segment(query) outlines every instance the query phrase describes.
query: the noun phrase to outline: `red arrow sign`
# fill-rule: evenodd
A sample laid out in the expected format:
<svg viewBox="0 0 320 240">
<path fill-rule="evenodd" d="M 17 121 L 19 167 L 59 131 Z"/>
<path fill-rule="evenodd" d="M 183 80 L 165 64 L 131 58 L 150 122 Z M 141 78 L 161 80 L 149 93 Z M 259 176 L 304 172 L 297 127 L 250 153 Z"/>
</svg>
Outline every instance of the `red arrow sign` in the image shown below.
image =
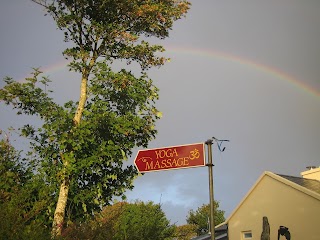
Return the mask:
<svg viewBox="0 0 320 240">
<path fill-rule="evenodd" d="M 139 150 L 135 159 L 134 162 L 139 172 L 143 173 L 144 172 L 167 170 L 185 168 L 197 167 L 204 166 L 205 164 L 204 143 L 196 143 L 198 144 L 193 144 L 160 148 L 143 150 Z"/>
</svg>

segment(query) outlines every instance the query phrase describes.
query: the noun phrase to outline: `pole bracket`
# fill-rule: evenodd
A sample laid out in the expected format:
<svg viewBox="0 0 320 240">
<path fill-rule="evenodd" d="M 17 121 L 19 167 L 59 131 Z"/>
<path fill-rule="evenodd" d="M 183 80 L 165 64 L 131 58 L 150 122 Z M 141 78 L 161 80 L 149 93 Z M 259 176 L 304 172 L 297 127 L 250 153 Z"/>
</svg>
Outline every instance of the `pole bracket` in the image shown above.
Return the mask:
<svg viewBox="0 0 320 240">
<path fill-rule="evenodd" d="M 207 162 L 206 166 L 211 167 L 215 166 L 215 165 L 211 163 L 212 164 L 208 163 Z"/>
</svg>

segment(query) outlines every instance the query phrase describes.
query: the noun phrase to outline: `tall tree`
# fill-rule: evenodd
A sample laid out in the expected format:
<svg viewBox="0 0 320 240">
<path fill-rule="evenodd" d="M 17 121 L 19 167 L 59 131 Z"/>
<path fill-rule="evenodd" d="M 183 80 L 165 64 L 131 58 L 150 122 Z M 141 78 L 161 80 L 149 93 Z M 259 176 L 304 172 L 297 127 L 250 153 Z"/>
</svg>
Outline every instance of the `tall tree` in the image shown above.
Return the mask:
<svg viewBox="0 0 320 240">
<path fill-rule="evenodd" d="M 21 188 L 27 181 L 30 176 L 30 172 L 28 170 L 24 165 L 19 152 L 11 145 L 8 134 L 0 130 L 0 137 L 1 135 L 0 144 L 0 204 L 9 201 Z"/>
<path fill-rule="evenodd" d="M 33 169 L 31 164 L 21 157 L 20 152 L 13 147 L 9 139 L 9 135 L 0 130 L 0 136 L 5 135 L 4 137 L 0 139 L 0 214 L 1 218 L 0 225 L 0 239 L 44 239 L 48 237 L 49 232 L 46 228 L 46 217 L 45 217 L 49 199 L 42 192 L 44 189 L 43 182 L 39 181 L 33 173 Z"/>
<path fill-rule="evenodd" d="M 175 229 L 174 236 L 176 240 L 189 240 L 197 236 L 196 232 L 197 226 L 194 224 L 184 224 L 186 225 L 176 226 Z"/>
<path fill-rule="evenodd" d="M 175 226 L 170 224 L 159 204 L 155 204 L 152 202 L 147 202 L 137 201 L 132 203 L 124 202 L 118 202 L 112 205 L 104 207 L 102 211 L 96 214 L 95 218 L 82 224 L 74 224 L 68 227 L 62 234 L 65 239 L 102 239 L 125 240 L 134 240 L 138 239 L 151 240 L 168 240 L 173 238 Z"/>
<path fill-rule="evenodd" d="M 119 209 L 123 212 L 119 216 L 118 224 L 115 225 L 115 231 L 112 239 L 120 240 L 127 239 L 125 240 L 145 239 L 160 240 L 171 239 L 173 235 L 174 231 L 174 226 L 170 224 L 163 211 L 161 208 L 160 204 L 154 204 L 153 202 L 149 202 L 145 203 L 141 201 L 138 201 L 134 203 L 127 203 L 123 205 L 122 209 Z M 101 215 L 108 214 L 108 206 Z"/>
<path fill-rule="evenodd" d="M 190 224 L 196 225 L 196 232 L 198 236 L 205 234 L 209 232 L 209 228 L 210 208 L 210 204 L 203 204 L 203 205 L 196 210 L 197 211 L 191 210 L 190 210 L 188 215 L 187 218 L 187 223 Z M 214 216 L 214 220 L 216 224 L 217 225 L 225 221 L 224 212 L 224 211 L 219 209 L 219 202 L 215 201 L 215 208 L 214 206 L 215 211 Z"/>
<path fill-rule="evenodd" d="M 132 188 L 132 181 L 137 171 L 131 166 L 123 167 L 123 160 L 132 154 L 131 149 L 136 146 L 146 146 L 156 133 L 154 125 L 160 114 L 153 104 L 158 97 L 158 90 L 147 76 L 147 70 L 152 67 L 160 66 L 167 62 L 165 58 L 156 56 L 156 52 L 165 51 L 161 45 L 152 45 L 146 41 L 146 37 L 167 38 L 174 22 L 186 14 L 190 4 L 184 0 L 31 0 L 43 7 L 51 15 L 65 35 L 65 41 L 74 43 L 62 53 L 71 60 L 70 69 L 81 74 L 80 97 L 78 102 L 69 101 L 63 107 L 55 103 L 46 87 L 41 88 L 41 84 L 47 86 L 49 79 L 39 77 L 40 71 L 35 69 L 33 76 L 22 83 L 15 82 L 11 79 L 6 79 L 7 84 L 0 92 L 0 99 L 18 109 L 18 113 L 37 115 L 43 120 L 43 126 L 37 130 L 32 125 L 25 125 L 22 129 L 22 133 L 33 141 L 32 146 L 42 161 L 42 169 L 46 177 L 44 181 L 60 188 L 51 193 L 57 197 L 53 220 L 52 236 L 61 235 L 67 208 L 68 219 L 73 220 L 76 216 L 90 215 L 95 210 L 109 203 L 113 195 L 121 196 L 126 188 Z M 141 67 L 141 74 L 137 77 L 128 68 L 115 72 L 110 69 L 114 60 L 124 60 L 129 64 L 135 62 Z"/>
</svg>

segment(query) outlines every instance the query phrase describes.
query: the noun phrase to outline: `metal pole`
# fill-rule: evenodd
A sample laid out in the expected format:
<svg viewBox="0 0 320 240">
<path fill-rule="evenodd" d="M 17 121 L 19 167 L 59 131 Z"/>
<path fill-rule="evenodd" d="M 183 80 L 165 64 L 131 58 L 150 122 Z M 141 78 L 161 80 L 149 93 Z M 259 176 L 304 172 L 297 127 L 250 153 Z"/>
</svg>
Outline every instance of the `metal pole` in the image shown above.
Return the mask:
<svg viewBox="0 0 320 240">
<path fill-rule="evenodd" d="M 207 167 L 208 165 L 209 173 L 209 185 L 210 203 L 210 226 L 211 236 L 211 240 L 215 240 L 215 231 L 214 212 L 214 200 L 213 181 L 213 166 L 214 166 L 212 162 L 212 147 L 213 141 L 214 140 L 210 139 L 205 142 L 206 146 L 207 144 L 208 152 L 208 161 L 206 165 Z"/>
</svg>

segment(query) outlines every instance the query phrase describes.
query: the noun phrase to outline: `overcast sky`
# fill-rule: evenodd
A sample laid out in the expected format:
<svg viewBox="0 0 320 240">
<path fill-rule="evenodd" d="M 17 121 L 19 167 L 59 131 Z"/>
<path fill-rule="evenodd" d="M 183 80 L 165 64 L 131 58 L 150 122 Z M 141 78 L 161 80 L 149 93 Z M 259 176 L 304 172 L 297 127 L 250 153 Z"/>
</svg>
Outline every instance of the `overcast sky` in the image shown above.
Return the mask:
<svg viewBox="0 0 320 240">
<path fill-rule="evenodd" d="M 158 134 L 156 139 L 150 143 L 150 148 L 170 146 L 202 142 L 212 137 L 230 140 L 224 153 L 220 153 L 215 145 L 213 146 L 214 164 L 214 198 L 220 202 L 220 208 L 226 211 L 227 218 L 258 178 L 265 171 L 298 176 L 309 165 L 320 166 L 320 46 L 320 0 L 271 0 L 267 1 L 255 0 L 193 0 L 188 16 L 175 24 L 169 38 L 161 43 L 167 48 L 167 56 L 171 57 L 171 62 L 159 69 L 151 70 L 150 75 L 160 89 L 159 110 L 163 112 L 163 117 L 157 124 Z M 62 103 L 70 98 L 78 99 L 80 83 L 79 77 L 68 73 L 61 53 L 67 45 L 63 42 L 63 33 L 56 29 L 54 21 L 37 6 L 28 0 L 0 0 L 0 87 L 4 86 L 3 77 L 8 76 L 20 80 L 27 76 L 32 67 L 41 67 L 51 79 L 57 100 Z M 161 202 L 164 210 L 172 223 L 183 224 L 189 211 L 209 202 L 208 185 L 208 168 L 198 168 L 148 173 L 135 180 L 135 189 L 127 194 L 129 200 L 139 199 L 145 201 L 151 200 L 157 203 Z M 0 106 L 0 129 L 21 124 L 25 121 L 16 116 L 10 108 Z M 129 161 L 132 163 L 138 148 Z"/>
</svg>

